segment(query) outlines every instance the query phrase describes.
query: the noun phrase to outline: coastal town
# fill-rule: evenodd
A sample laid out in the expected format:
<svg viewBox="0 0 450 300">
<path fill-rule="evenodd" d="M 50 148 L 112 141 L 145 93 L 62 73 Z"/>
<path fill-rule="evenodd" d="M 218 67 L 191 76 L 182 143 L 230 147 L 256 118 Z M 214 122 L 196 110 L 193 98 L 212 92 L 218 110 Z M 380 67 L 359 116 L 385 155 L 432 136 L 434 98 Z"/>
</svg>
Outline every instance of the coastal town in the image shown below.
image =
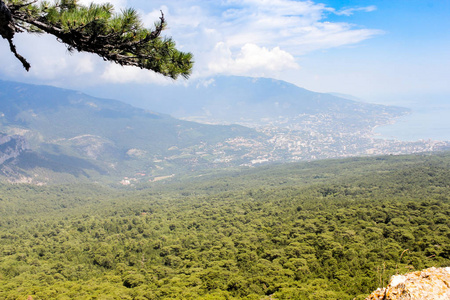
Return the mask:
<svg viewBox="0 0 450 300">
<path fill-rule="evenodd" d="M 323 115 L 302 115 L 295 119 L 280 118 L 279 120 L 267 120 L 265 124 L 247 123 L 245 125 L 256 129 L 260 135 L 256 137 L 238 137 L 214 144 L 204 143 L 181 149 L 174 147 L 169 148 L 165 156 L 153 156 L 153 165 L 132 176 L 124 178 L 120 184 L 127 185 L 143 181 L 155 182 L 173 178 L 180 170 L 172 169 L 172 165 L 185 166 L 185 170 L 196 171 L 212 167 L 220 168 L 235 166 L 257 166 L 262 164 L 292 162 L 364 156 L 409 154 L 444 150 L 450 148 L 450 141 L 422 140 L 411 142 L 379 137 L 373 131 L 378 126 L 389 124 L 393 120 L 379 118 L 371 120 L 364 120 L 366 124 L 355 126 L 351 126 L 337 122 L 335 116 Z"/>
</svg>

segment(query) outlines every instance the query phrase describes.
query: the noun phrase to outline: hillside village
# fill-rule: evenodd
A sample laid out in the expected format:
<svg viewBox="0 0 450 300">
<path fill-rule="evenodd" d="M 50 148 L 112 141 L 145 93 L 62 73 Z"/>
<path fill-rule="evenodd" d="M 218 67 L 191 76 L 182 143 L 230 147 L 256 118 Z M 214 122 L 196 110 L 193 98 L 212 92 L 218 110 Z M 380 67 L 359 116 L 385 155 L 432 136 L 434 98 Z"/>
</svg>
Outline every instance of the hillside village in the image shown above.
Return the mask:
<svg viewBox="0 0 450 300">
<path fill-rule="evenodd" d="M 120 183 L 127 185 L 144 180 L 152 181 L 168 179 L 177 176 L 165 168 L 166 164 L 180 163 L 192 170 L 202 169 L 206 165 L 219 167 L 234 166 L 245 166 L 249 167 L 269 163 L 307 161 L 321 159 L 340 158 L 360 156 L 389 155 L 396 155 L 446 150 L 450 148 L 450 141 L 421 140 L 412 142 L 381 138 L 375 135 L 373 130 L 376 126 L 362 127 L 355 131 L 351 131 L 346 127 L 342 127 L 337 130 L 333 127 L 334 119 L 326 115 L 309 115 L 303 124 L 284 119 L 280 122 L 273 122 L 269 125 L 263 126 L 258 126 L 246 123 L 254 128 L 263 135 L 257 138 L 243 137 L 231 138 L 215 144 L 205 143 L 182 149 L 175 147 L 169 148 L 167 154 L 173 153 L 173 155 L 157 156 L 154 160 L 156 166 L 152 169 L 146 170 L 126 178 Z M 289 127 L 282 127 L 289 123 Z"/>
</svg>

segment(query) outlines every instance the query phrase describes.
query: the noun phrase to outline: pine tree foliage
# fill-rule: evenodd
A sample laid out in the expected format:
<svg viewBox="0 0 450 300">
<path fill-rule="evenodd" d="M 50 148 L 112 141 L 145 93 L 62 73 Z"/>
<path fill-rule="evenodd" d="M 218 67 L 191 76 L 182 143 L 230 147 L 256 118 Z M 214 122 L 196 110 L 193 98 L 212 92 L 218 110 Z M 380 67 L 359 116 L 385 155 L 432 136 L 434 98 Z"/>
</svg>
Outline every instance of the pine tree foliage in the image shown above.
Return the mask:
<svg viewBox="0 0 450 300">
<path fill-rule="evenodd" d="M 135 66 L 144 69 L 152 70 L 156 72 L 175 79 L 180 75 L 187 78 L 192 70 L 193 58 L 191 53 L 185 53 L 176 49 L 174 41 L 170 38 L 161 37 L 161 33 L 166 27 L 166 22 L 162 11 L 159 22 L 155 23 L 155 28 L 151 30 L 144 27 L 136 10 L 130 8 L 124 10 L 120 13 L 115 13 L 112 4 L 96 4 L 92 3 L 88 6 L 80 5 L 77 0 L 62 0 L 51 3 L 45 1 L 40 3 L 32 2 L 27 2 L 23 0 L 0 0 L 0 33 L 4 39 L 8 40 L 11 50 L 22 63 L 25 69 L 29 69 L 30 65 L 23 57 L 18 54 L 12 41 L 15 32 L 49 33 L 56 36 L 59 41 L 67 45 L 69 51 L 91 52 L 97 54 L 106 61 L 110 61 L 123 65 Z"/>
<path fill-rule="evenodd" d="M 41 186 L 0 183 L 0 299 L 85 299 L 220 300 L 302 299 L 311 300 L 361 300 L 378 287 L 386 286 L 390 276 L 432 267 L 450 267 L 450 152 L 429 155 L 391 156 L 320 161 L 246 169 L 220 170 L 198 173 L 164 182 L 150 182 L 132 189 L 116 189 L 96 184 L 47 185 Z"/>
</svg>

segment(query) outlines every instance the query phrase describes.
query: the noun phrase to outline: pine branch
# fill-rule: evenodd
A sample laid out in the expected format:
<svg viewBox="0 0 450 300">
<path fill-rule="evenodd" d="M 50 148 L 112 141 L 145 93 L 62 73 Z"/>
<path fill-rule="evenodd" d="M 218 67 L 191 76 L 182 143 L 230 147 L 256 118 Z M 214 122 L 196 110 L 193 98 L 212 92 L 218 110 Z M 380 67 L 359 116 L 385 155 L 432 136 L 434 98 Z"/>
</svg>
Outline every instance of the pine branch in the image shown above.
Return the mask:
<svg viewBox="0 0 450 300">
<path fill-rule="evenodd" d="M 70 52 L 74 50 L 93 53 L 97 54 L 106 61 L 111 61 L 119 64 L 139 67 L 157 72 L 175 79 L 179 75 L 187 78 L 191 71 L 193 62 L 191 54 L 178 51 L 170 38 L 161 38 L 161 33 L 167 25 L 162 10 L 159 24 L 155 26 L 154 31 L 143 28 L 140 20 L 135 11 L 131 9 L 123 11 L 122 15 L 113 15 L 113 10 L 110 4 L 100 5 L 92 4 L 88 7 L 78 5 L 75 0 L 63 0 L 52 5 L 43 2 L 40 7 L 33 4 L 35 1 L 29 3 L 21 2 L 11 4 L 9 8 L 0 0 L 0 2 L 10 14 L 9 26 L 14 30 L 19 31 L 25 30 L 31 32 L 40 31 L 54 35 L 58 40 L 66 45 Z M 11 38 L 10 49 L 25 66 L 25 61 L 29 65 L 16 51 Z"/>
<path fill-rule="evenodd" d="M 22 64 L 26 71 L 30 71 L 29 70 L 31 66 L 27 60 L 17 52 L 16 48 L 12 40 L 13 39 L 7 39 L 10 47 L 10 50 L 15 56 Z"/>
<path fill-rule="evenodd" d="M 4 2 L 0 0 L 0 34 L 3 38 L 7 40 L 9 44 L 10 50 L 21 63 L 28 72 L 31 67 L 27 60 L 17 52 L 15 45 L 13 42 L 13 38 L 16 30 L 14 24 L 12 16 L 11 11 L 5 4 Z"/>
</svg>

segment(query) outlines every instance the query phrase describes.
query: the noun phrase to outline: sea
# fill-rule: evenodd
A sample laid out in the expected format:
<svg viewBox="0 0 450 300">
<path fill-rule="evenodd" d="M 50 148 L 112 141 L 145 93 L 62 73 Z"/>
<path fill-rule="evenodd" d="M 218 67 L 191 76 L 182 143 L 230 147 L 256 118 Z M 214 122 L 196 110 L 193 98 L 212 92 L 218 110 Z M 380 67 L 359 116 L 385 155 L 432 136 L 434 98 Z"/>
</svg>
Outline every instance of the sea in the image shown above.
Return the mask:
<svg viewBox="0 0 450 300">
<path fill-rule="evenodd" d="M 394 124 L 377 127 L 375 130 L 376 137 L 387 139 L 395 139 L 403 141 L 433 140 L 440 141 L 450 141 L 450 95 L 448 98 L 442 97 L 420 101 L 416 101 L 408 103 L 402 103 L 398 105 L 401 106 L 411 108 L 411 114 L 396 119 Z"/>
</svg>

